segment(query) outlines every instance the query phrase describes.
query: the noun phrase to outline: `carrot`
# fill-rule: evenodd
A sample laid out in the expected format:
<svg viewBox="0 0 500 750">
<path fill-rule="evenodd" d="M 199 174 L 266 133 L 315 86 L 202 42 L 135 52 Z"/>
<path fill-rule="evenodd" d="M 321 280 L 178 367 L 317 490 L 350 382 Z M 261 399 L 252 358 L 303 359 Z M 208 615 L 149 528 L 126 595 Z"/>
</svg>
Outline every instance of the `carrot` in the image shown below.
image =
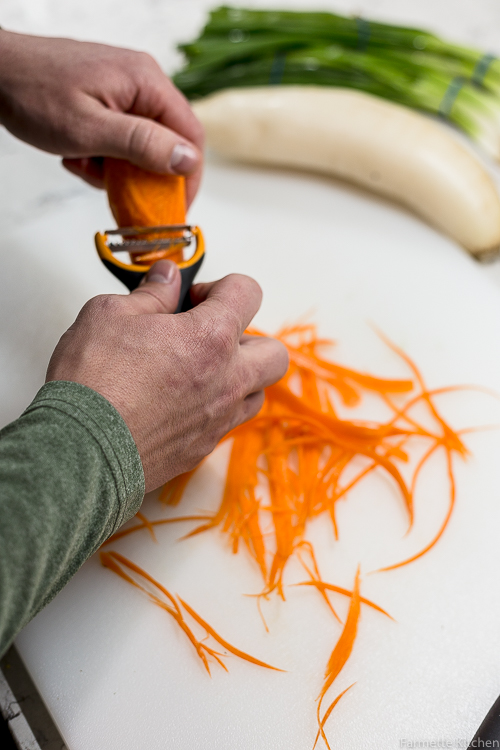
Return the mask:
<svg viewBox="0 0 500 750">
<path fill-rule="evenodd" d="M 104 179 L 111 210 L 119 226 L 125 227 L 142 226 L 146 227 L 167 224 L 184 224 L 186 215 L 185 180 L 180 176 L 148 172 L 125 160 L 106 158 L 104 164 Z"/>
<path fill-rule="evenodd" d="M 104 180 L 112 213 L 119 227 L 143 227 L 182 224 L 186 223 L 185 179 L 181 176 L 154 173 L 143 170 L 127 161 L 108 157 L 104 161 Z M 179 261 L 183 260 L 182 250 L 174 249 L 172 250 L 158 250 L 153 253 L 131 253 L 132 261 L 137 264 L 150 264 L 154 261 L 167 257 L 172 260 Z M 154 235 L 147 235 L 147 239 L 154 239 Z"/>
<path fill-rule="evenodd" d="M 328 381 L 332 379 L 334 383 L 343 378 L 351 380 L 367 389 L 376 391 L 382 393 L 406 393 L 413 390 L 413 380 L 394 380 L 375 378 L 369 375 L 357 372 L 316 357 L 306 355 L 295 349 L 294 347 L 288 346 L 290 358 L 294 363 L 303 368 Z M 331 378 L 335 374 L 338 378 Z"/>
</svg>

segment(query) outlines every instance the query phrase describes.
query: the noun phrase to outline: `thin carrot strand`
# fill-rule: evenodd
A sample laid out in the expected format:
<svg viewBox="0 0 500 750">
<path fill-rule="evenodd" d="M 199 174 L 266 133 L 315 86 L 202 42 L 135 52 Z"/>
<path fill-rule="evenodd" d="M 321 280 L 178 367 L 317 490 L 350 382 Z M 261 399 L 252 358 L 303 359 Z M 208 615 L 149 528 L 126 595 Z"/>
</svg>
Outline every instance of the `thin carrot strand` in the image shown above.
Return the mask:
<svg viewBox="0 0 500 750">
<path fill-rule="evenodd" d="M 310 580 L 290 585 L 293 586 L 315 586 L 316 588 L 330 591 L 352 598 L 353 594 L 353 591 L 331 584 L 326 583 L 322 581 Z M 395 619 L 385 610 L 370 600 L 360 596 L 360 602 L 370 607 L 384 615 L 395 622 Z"/>
<path fill-rule="evenodd" d="M 356 683 L 353 683 L 349 686 L 338 695 L 331 704 L 325 713 L 323 718 L 321 722 L 321 726 L 323 729 L 329 717 L 334 709 L 342 698 Z M 320 737 L 321 730 L 318 730 L 315 741 L 313 746 L 313 750 L 314 750 Z"/>
<path fill-rule="evenodd" d="M 188 521 L 212 519 L 212 516 L 206 515 L 193 515 L 191 516 L 183 516 L 166 519 L 161 519 L 153 521 L 149 521 L 148 524 L 152 527 L 169 524 Z M 103 546 L 116 541 L 126 536 L 146 528 L 146 524 L 143 522 L 140 524 L 118 531 L 102 544 Z"/>
<path fill-rule="evenodd" d="M 184 608 L 191 616 L 198 623 L 221 645 L 229 651 L 240 658 L 256 665 L 279 672 L 284 672 L 287 671 L 267 664 L 234 647 L 219 636 L 215 630 L 205 621 L 179 596 L 179 600 Z"/>
<path fill-rule="evenodd" d="M 344 628 L 340 637 L 331 655 L 326 668 L 324 685 L 318 697 L 317 716 L 318 725 L 321 736 L 328 748 L 329 747 L 321 717 L 321 708 L 323 700 L 327 692 L 345 665 L 352 651 L 356 637 L 358 624 L 360 613 L 360 592 L 359 588 L 360 580 L 360 572 L 358 567 L 355 579 L 354 587 L 348 614 Z"/>
<path fill-rule="evenodd" d="M 398 563 L 384 567 L 372 572 L 373 573 L 385 572 L 391 570 L 403 567 L 422 557 L 435 546 L 443 534 L 450 520 L 455 505 L 456 495 L 455 481 L 452 469 L 450 452 L 447 450 L 447 463 L 450 486 L 450 499 L 447 514 L 438 532 L 431 542 L 420 551 L 414 555 Z"/>
</svg>

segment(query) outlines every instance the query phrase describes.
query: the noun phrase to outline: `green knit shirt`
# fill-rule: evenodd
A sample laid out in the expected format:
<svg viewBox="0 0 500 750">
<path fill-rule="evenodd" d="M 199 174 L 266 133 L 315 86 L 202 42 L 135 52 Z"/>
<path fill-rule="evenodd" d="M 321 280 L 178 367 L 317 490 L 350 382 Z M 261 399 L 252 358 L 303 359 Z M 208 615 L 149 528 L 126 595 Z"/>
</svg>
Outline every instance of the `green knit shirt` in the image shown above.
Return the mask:
<svg viewBox="0 0 500 750">
<path fill-rule="evenodd" d="M 4 653 L 19 631 L 50 601 L 103 542 L 138 511 L 144 495 L 144 475 L 138 451 L 128 428 L 119 413 L 105 398 L 89 388 L 73 382 L 55 381 L 45 384 L 21 417 L 0 431 L 0 656 Z"/>
</svg>

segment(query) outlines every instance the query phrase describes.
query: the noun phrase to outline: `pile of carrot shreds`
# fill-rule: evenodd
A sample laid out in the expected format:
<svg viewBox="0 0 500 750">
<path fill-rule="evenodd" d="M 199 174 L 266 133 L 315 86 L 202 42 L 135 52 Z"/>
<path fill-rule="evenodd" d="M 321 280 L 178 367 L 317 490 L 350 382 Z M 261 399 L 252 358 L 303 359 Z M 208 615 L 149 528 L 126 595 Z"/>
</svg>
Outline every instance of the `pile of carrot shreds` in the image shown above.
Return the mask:
<svg viewBox="0 0 500 750">
<path fill-rule="evenodd" d="M 285 573 L 292 558 L 299 562 L 308 577 L 302 584 L 316 589 L 342 630 L 328 662 L 317 702 L 318 729 L 314 747 L 321 737 L 328 748 L 325 724 L 346 689 L 324 708 L 325 697 L 350 656 L 356 637 L 362 604 L 389 616 L 383 609 L 361 596 L 359 568 L 351 591 L 322 580 L 313 546 L 307 538 L 308 524 L 321 514 L 331 525 L 335 540 L 340 534 L 336 518 L 337 503 L 374 472 L 388 474 L 404 503 L 411 527 L 414 516 L 414 498 L 418 479 L 426 463 L 437 451 L 443 454 L 449 485 L 449 505 L 442 524 L 424 548 L 407 559 L 382 569 L 386 571 L 405 566 L 426 554 L 440 539 L 451 517 L 455 501 L 455 483 L 452 462 L 454 455 L 464 457 L 468 454 L 461 437 L 467 430 L 456 431 L 450 427 L 435 406 L 436 396 L 458 389 L 457 385 L 429 391 L 417 367 L 408 356 L 390 342 L 385 342 L 408 366 L 412 379 L 382 379 L 335 364 L 321 353 L 333 342 L 319 339 L 314 325 L 300 324 L 282 329 L 276 336 L 287 345 L 290 358 L 289 371 L 279 383 L 267 389 L 264 407 L 257 417 L 233 430 L 225 439 L 231 441 L 229 464 L 221 504 L 214 514 L 175 517 L 153 521 L 138 513 L 134 524 L 112 536 L 110 543 L 143 529 L 154 537 L 154 527 L 181 521 L 197 523 L 187 537 L 219 529 L 229 540 L 234 553 L 244 551 L 259 569 L 264 586 L 259 596 L 267 600 L 273 593 L 285 600 Z M 140 590 L 177 621 L 210 674 L 210 659 L 225 667 L 221 652 L 206 644 L 208 635 L 225 650 L 262 668 L 277 669 L 229 645 L 187 602 L 169 591 L 131 561 L 116 552 L 101 552 L 102 563 Z M 352 420 L 339 417 L 339 410 L 359 406 L 363 393 L 381 401 L 391 416 L 384 422 Z M 164 488 L 159 499 L 170 506 L 178 504 L 194 471 L 171 480 Z M 335 594 L 350 598 L 349 611 L 343 625 L 330 599 Z M 203 639 L 196 637 L 191 620 L 204 631 Z"/>
</svg>

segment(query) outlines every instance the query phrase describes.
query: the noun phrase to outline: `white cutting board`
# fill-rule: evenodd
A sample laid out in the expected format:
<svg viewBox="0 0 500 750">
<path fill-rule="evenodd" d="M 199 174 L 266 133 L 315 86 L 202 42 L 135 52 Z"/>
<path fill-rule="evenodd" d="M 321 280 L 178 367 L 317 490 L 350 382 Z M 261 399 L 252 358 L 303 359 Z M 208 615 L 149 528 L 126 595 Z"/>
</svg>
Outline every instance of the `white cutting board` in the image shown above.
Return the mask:
<svg viewBox="0 0 500 750">
<path fill-rule="evenodd" d="M 260 591 L 260 578 L 245 555 L 234 557 L 218 533 L 178 543 L 179 528 L 159 530 L 157 546 L 143 533 L 115 546 L 192 604 L 231 643 L 290 672 L 275 675 L 229 658 L 230 675 L 215 669 L 212 681 L 204 673 L 188 642 L 163 613 L 93 559 L 18 638 L 17 645 L 71 750 L 101 747 L 111 750 L 201 747 L 228 750 L 310 748 L 315 734 L 314 706 L 326 660 L 340 631 L 318 599 L 308 591 L 290 589 L 287 604 L 276 602 L 265 608 L 272 633 L 265 635 L 253 600 L 242 595 Z M 405 374 L 405 370 L 377 339 L 368 324 L 375 323 L 419 362 L 431 387 L 464 382 L 500 388 L 500 294 L 477 264 L 450 242 L 402 210 L 329 180 L 211 163 L 203 190 L 191 214 L 206 230 L 209 254 L 201 277 L 211 279 L 232 271 L 247 273 L 262 281 L 265 301 L 256 323 L 269 331 L 311 309 L 324 334 L 338 339 L 337 355 L 340 361 L 386 376 Z M 406 570 L 365 578 L 362 591 L 391 612 L 398 624 L 365 610 L 353 658 L 338 682 L 338 692 L 355 680 L 357 685 L 334 712 L 329 736 L 343 748 L 396 749 L 401 738 L 469 737 L 500 689 L 500 617 L 498 536 L 500 528 L 500 432 L 472 435 L 468 441 L 474 454 L 466 466 L 457 465 L 458 499 L 456 512 L 444 539 L 429 556 Z M 429 540 L 446 508 L 446 483 L 437 464 L 430 469 L 417 501 L 416 532 L 403 540 L 406 518 L 392 484 L 383 477 L 361 486 L 339 510 L 341 542 L 334 546 L 326 519 L 316 522 L 314 530 L 325 580 L 351 587 L 358 560 L 365 572 L 403 558 Z M 499 405 L 483 395 L 459 394 L 442 399 L 446 413 L 456 427 L 500 421 Z M 220 495 L 225 456 L 219 454 L 199 473 L 180 512 L 215 509 Z M 91 200 L 78 205 L 79 226 L 100 227 L 103 219 Z M 116 287 L 93 260 L 89 235 L 77 239 L 88 258 L 87 279 L 92 267 L 103 286 Z M 53 240 L 53 254 L 60 263 L 70 249 L 58 235 Z M 144 506 L 151 518 L 166 515 L 154 496 Z M 16 233 L 20 247 L 27 241 L 21 229 Z M 43 223 L 35 234 L 45 236 L 49 228 Z M 83 275 L 83 256 L 77 268 Z"/>
<path fill-rule="evenodd" d="M 315 703 L 326 662 L 340 631 L 317 598 L 308 590 L 290 589 L 287 603 L 273 602 L 264 609 L 272 632 L 265 634 L 253 600 L 242 595 L 260 590 L 260 579 L 245 555 L 233 556 L 218 533 L 176 543 L 180 529 L 160 529 L 157 546 L 145 535 L 135 535 L 115 546 L 192 604 L 229 642 L 289 672 L 276 675 L 230 658 L 228 675 L 215 668 L 210 680 L 177 627 L 159 610 L 92 558 L 55 600 L 21 633 L 16 645 L 71 750 L 153 750 L 198 748 L 224 750 L 300 750 L 311 747 L 315 734 Z M 311 309 L 322 334 L 338 339 L 337 360 L 386 376 L 406 375 L 404 368 L 380 343 L 368 324 L 374 323 L 419 362 L 431 387 L 466 381 L 500 389 L 500 270 L 480 267 L 455 245 L 405 211 L 358 190 L 327 179 L 226 165 L 212 160 L 191 217 L 205 229 L 209 252 L 200 278 L 206 281 L 236 270 L 256 277 L 264 288 L 264 303 L 255 323 L 270 332 Z M 333 748 L 391 750 L 413 741 L 468 741 L 500 691 L 500 556 L 497 549 L 500 526 L 500 432 L 487 432 L 468 437 L 473 456 L 464 466 L 457 464 L 458 506 L 445 536 L 432 553 L 408 569 L 363 578 L 363 593 L 390 611 L 398 624 L 364 609 L 356 648 L 331 697 L 356 680 L 356 684 L 331 717 L 328 732 Z M 122 288 L 100 265 L 92 249 L 92 235 L 111 221 L 103 196 L 63 174 L 54 159 L 0 136 L 2 175 L 2 277 L 0 353 L 0 423 L 14 419 L 38 389 L 52 347 L 89 296 Z M 417 500 L 417 519 L 413 535 L 403 539 L 406 519 L 396 492 L 384 476 L 359 488 L 339 510 L 341 541 L 333 546 L 329 526 L 320 519 L 311 530 L 325 579 L 350 588 L 358 561 L 365 573 L 417 550 L 429 539 L 445 511 L 446 489 L 440 464 L 431 465 Z M 20 30 L 73 34 L 131 44 L 114 2 L 64 3 L 65 17 L 58 3 L 24 1 L 10 11 Z M 455 426 L 500 422 L 500 406 L 483 395 L 459 394 L 442 399 L 443 410 Z M 181 512 L 216 507 L 220 495 L 225 456 L 219 453 L 202 471 L 191 487 Z M 460 34 L 491 41 L 496 5 L 485 1 L 483 23 L 478 22 L 480 3 L 450 17 Z M 154 3 L 143 14 L 176 13 L 178 39 L 183 11 L 187 37 L 208 2 Z M 386 17 L 397 6 L 410 19 L 414 3 L 383 3 L 377 6 Z M 154 496 L 147 499 L 143 510 L 152 518 L 166 515 Z M 155 51 L 169 46 L 155 31 L 144 46 Z M 433 18 L 432 4 L 419 3 L 420 23 Z M 456 3 L 441 3 L 434 16 L 443 26 L 446 8 L 456 8 Z M 138 11 L 137 3 L 119 3 L 129 21 Z M 353 10 L 352 3 L 322 5 Z"/>
</svg>

